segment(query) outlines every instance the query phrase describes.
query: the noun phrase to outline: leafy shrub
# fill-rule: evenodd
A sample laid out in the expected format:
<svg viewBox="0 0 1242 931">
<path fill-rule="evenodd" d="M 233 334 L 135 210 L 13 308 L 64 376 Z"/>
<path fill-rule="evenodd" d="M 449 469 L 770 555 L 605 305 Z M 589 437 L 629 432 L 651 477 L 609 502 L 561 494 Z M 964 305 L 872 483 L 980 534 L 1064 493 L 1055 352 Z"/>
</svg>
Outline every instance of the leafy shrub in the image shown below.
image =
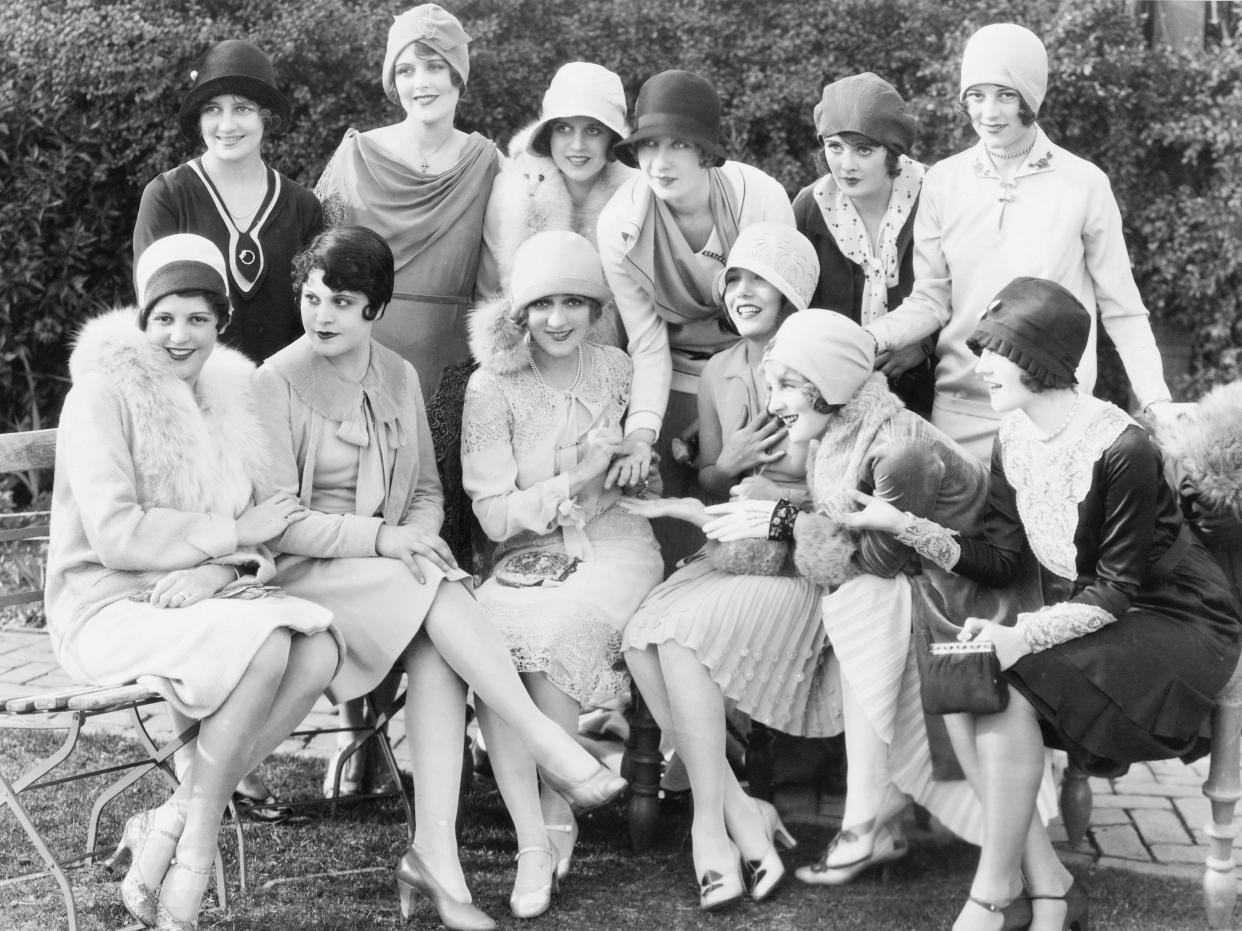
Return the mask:
<svg viewBox="0 0 1242 931">
<path fill-rule="evenodd" d="M 1242 337 L 1242 230 L 1242 53 L 1233 43 L 1196 57 L 1147 48 L 1124 0 L 1067 4 L 1053 0 L 817 0 L 761 4 L 748 0 L 680 0 L 664 3 L 607 0 L 460 0 L 448 3 L 474 38 L 470 87 L 459 108 L 459 125 L 506 143 L 512 132 L 537 115 L 541 94 L 558 65 L 570 59 L 594 60 L 620 73 L 632 101 L 644 79 L 670 66 L 700 71 L 716 82 L 724 102 L 726 146 L 736 158 L 764 167 L 793 193 L 818 175 L 810 113 L 825 82 L 866 69 L 890 79 L 910 102 L 921 126 L 915 154 L 929 164 L 974 142 L 955 106 L 961 49 L 970 32 L 986 23 L 1014 18 L 1045 38 L 1052 61 L 1051 87 L 1040 122 L 1054 139 L 1106 169 L 1122 208 L 1136 277 L 1155 319 L 1194 337 L 1191 391 L 1236 376 Z M 266 142 L 266 158 L 293 179 L 312 184 L 347 127 L 371 128 L 400 116 L 380 88 L 379 72 L 388 24 L 403 5 L 366 0 L 6 0 L 6 30 L 0 41 L 0 239 L 6 245 L 0 306 L 0 423 L 7 430 L 49 419 L 63 396 L 68 339 L 80 320 L 102 306 L 130 299 L 130 234 L 143 184 L 196 152 L 178 133 L 175 116 L 191 70 L 211 42 L 245 35 L 273 55 L 280 84 L 294 104 L 294 124 Z"/>
</svg>

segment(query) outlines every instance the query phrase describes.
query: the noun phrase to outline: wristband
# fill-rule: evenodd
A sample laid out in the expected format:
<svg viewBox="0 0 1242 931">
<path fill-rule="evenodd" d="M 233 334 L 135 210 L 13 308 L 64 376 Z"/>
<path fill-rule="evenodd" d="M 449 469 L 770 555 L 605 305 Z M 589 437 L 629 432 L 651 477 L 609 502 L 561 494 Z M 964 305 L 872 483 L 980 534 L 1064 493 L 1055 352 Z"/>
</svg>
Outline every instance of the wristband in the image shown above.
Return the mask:
<svg viewBox="0 0 1242 931">
<path fill-rule="evenodd" d="M 789 541 L 794 539 L 794 524 L 800 509 L 788 500 L 782 498 L 777 503 L 772 513 L 769 524 L 768 539 L 774 541 Z"/>
</svg>

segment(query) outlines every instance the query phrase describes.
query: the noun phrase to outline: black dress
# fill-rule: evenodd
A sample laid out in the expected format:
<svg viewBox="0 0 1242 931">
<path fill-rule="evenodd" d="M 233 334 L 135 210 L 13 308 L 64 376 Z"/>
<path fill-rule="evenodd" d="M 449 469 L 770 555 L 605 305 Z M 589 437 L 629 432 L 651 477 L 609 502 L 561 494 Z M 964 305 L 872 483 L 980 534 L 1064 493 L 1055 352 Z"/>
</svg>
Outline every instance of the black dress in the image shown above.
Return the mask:
<svg viewBox="0 0 1242 931">
<path fill-rule="evenodd" d="M 1023 543 L 1029 542 L 1042 568 L 1046 608 L 1018 617 L 1034 651 L 1006 670 L 1006 677 L 1038 710 L 1046 744 L 1067 751 L 1074 762 L 1093 775 L 1116 776 L 1132 762 L 1179 757 L 1189 762 L 1210 749 L 1202 728 L 1217 694 L 1228 681 L 1238 660 L 1240 622 L 1219 567 L 1184 527 L 1176 496 L 1163 479 L 1161 454 L 1145 432 L 1118 408 L 1087 397 L 1067 430 L 1047 443 L 1039 438 L 1023 413 L 1005 419 L 994 446 L 989 514 L 984 540 L 961 540 L 961 555 L 953 570 L 992 585 L 1007 582 L 1017 568 Z"/>
</svg>

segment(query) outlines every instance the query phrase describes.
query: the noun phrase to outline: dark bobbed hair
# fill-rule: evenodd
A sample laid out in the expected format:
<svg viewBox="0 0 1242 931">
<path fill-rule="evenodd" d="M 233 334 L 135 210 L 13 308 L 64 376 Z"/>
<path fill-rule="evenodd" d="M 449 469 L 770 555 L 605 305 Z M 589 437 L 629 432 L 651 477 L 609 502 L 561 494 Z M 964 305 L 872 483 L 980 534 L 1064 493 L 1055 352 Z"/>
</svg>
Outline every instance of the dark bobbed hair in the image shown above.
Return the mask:
<svg viewBox="0 0 1242 931">
<path fill-rule="evenodd" d="M 873 148 L 883 148 L 885 152 L 885 165 L 888 176 L 894 178 L 901 174 L 900 154 L 894 149 L 878 140 L 861 133 L 850 131 L 842 131 L 831 135 L 839 137 L 842 141 L 854 147 L 865 146 Z M 828 138 L 817 134 L 817 139 L 821 148 L 826 145 Z"/>
<path fill-rule="evenodd" d="M 529 141 L 528 148 L 530 152 L 540 157 L 551 158 L 550 139 L 555 124 L 559 122 L 566 122 L 566 118 L 560 117 L 547 121 Z M 623 138 L 596 118 L 588 117 L 605 129 L 609 135 L 606 151 L 606 159 L 609 163 L 617 160 L 612 151 L 612 147 Z"/>
<path fill-rule="evenodd" d="M 395 275 L 393 255 L 386 241 L 372 230 L 359 226 L 341 226 L 323 232 L 312 241 L 307 248 L 294 257 L 292 265 L 292 283 L 295 299 L 300 302 L 301 291 L 312 271 L 321 270 L 325 285 L 337 291 L 355 291 L 363 294 L 368 302 L 362 317 L 370 321 L 378 318 L 392 299 Z"/>
<path fill-rule="evenodd" d="M 716 320 L 718 327 L 722 332 L 735 336 L 740 335 L 730 318 L 727 307 L 722 300 L 718 310 Z M 778 311 L 777 317 L 778 325 L 799 309 L 782 295 L 781 305 Z"/>
<path fill-rule="evenodd" d="M 188 289 L 174 292 L 164 295 L 150 306 L 139 311 L 138 322 L 140 330 L 146 330 L 151 314 L 166 297 L 177 296 L 189 298 L 196 297 L 201 297 L 215 316 L 217 322 L 216 327 L 217 333 L 223 333 L 231 319 L 231 305 L 227 296 L 221 292 L 199 289 Z"/>
</svg>

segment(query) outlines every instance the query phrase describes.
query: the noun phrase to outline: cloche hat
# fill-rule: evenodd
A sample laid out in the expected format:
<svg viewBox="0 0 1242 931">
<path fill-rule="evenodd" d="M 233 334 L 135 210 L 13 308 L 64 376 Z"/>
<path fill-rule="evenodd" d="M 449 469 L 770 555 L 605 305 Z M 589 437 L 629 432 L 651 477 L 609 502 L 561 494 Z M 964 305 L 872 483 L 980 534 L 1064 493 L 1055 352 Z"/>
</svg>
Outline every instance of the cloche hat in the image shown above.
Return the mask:
<svg viewBox="0 0 1242 931">
<path fill-rule="evenodd" d="M 696 144 L 719 166 L 726 160 L 726 154 L 720 142 L 720 101 L 715 87 L 704 78 L 692 72 L 680 70 L 668 70 L 650 77 L 641 87 L 635 107 L 634 130 L 630 136 L 613 145 L 613 152 L 620 161 L 631 167 L 639 167 L 633 147 L 647 139 L 665 135 Z"/>
<path fill-rule="evenodd" d="M 250 99 L 269 110 L 283 123 L 287 123 L 291 113 L 288 99 L 275 87 L 275 74 L 270 58 L 254 44 L 245 40 L 231 39 L 219 42 L 208 50 L 199 69 L 190 74 L 194 84 L 181 102 L 179 114 L 180 129 L 185 138 L 195 140 L 199 138 L 199 116 L 203 105 L 212 98 L 224 94 L 233 93 Z"/>
<path fill-rule="evenodd" d="M 761 221 L 746 226 L 737 237 L 729 253 L 725 268 L 717 274 L 713 286 L 714 299 L 718 304 L 722 303 L 729 270 L 745 269 L 761 277 L 778 290 L 797 311 L 806 310 L 818 282 L 820 267 L 817 254 L 811 242 L 794 227 L 780 223 Z"/>
<path fill-rule="evenodd" d="M 810 381 L 829 405 L 847 404 L 871 375 L 874 367 L 875 344 L 871 336 L 851 319 L 837 312 L 820 308 L 811 308 L 791 315 L 782 323 L 767 351 L 765 358 L 783 365 Z"/>
<path fill-rule="evenodd" d="M 141 253 L 135 264 L 135 280 L 139 312 L 138 325 L 144 329 L 150 312 L 156 303 L 169 295 L 187 291 L 203 291 L 228 297 L 227 275 L 224 258 L 217 246 L 206 238 L 195 234 L 177 233 L 155 240 Z M 219 330 L 229 321 L 227 316 L 219 322 Z"/>
<path fill-rule="evenodd" d="M 471 40 L 458 19 L 437 4 L 427 3 L 412 8 L 396 16 L 388 34 L 386 52 L 382 68 L 382 82 L 386 95 L 395 103 L 399 102 L 395 84 L 395 60 L 404 49 L 414 42 L 421 42 L 437 51 L 460 76 L 463 86 L 468 84 L 470 67 L 468 45 Z"/>
<path fill-rule="evenodd" d="M 1076 383 L 1076 370 L 1088 344 L 1091 327 L 1091 315 L 1077 298 L 1060 284 L 1042 278 L 1018 277 L 1007 284 L 993 299 L 966 345 L 977 355 L 987 348 L 1009 359 L 1030 374 L 1038 378 L 1052 377 L 1070 384 Z"/>
<path fill-rule="evenodd" d="M 555 120 L 579 116 L 592 118 L 623 139 L 627 133 L 625 92 L 619 75 L 597 64 L 577 61 L 565 64 L 558 69 L 544 95 L 539 120 L 530 134 L 528 148 L 534 154 L 548 157 L 550 124 Z"/>
<path fill-rule="evenodd" d="M 995 23 L 980 28 L 969 39 L 963 52 L 961 71 L 959 100 L 964 100 L 966 92 L 970 87 L 981 84 L 994 84 L 1013 88 L 1034 112 L 1038 112 L 1046 94 L 1048 79 L 1048 56 L 1043 43 L 1032 31 L 1014 23 Z"/>
<path fill-rule="evenodd" d="M 868 72 L 843 78 L 824 87 L 821 100 L 815 107 L 813 113 L 815 126 L 819 135 L 826 138 L 843 132 L 854 132 L 870 137 L 900 154 L 908 154 L 916 135 L 916 123 L 903 99 L 893 86 L 873 73 Z"/>
</svg>

